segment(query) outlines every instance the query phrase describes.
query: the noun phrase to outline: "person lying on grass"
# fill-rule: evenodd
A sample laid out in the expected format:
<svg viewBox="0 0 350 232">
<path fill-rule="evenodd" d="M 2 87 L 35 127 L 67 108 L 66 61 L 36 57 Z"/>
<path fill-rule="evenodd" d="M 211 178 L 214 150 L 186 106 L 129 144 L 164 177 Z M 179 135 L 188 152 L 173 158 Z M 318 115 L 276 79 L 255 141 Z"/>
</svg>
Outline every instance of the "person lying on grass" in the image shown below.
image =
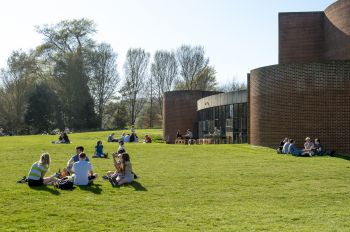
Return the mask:
<svg viewBox="0 0 350 232">
<path fill-rule="evenodd" d="M 77 146 L 76 149 L 76 155 L 73 155 L 69 160 L 67 163 L 67 168 L 66 168 L 69 176 L 72 171 L 72 168 L 74 163 L 79 161 L 79 154 L 83 152 L 84 152 L 84 147 L 82 146 Z M 89 162 L 89 158 L 87 156 L 85 160 Z"/>
<path fill-rule="evenodd" d="M 134 179 L 135 175 L 132 171 L 132 164 L 131 164 L 129 155 L 127 153 L 117 154 L 113 153 L 112 158 L 113 156 L 114 165 L 116 169 L 116 171 L 115 172 L 111 171 L 107 173 L 107 176 L 104 176 L 104 179 L 109 179 L 114 186 L 118 185 L 122 185 L 127 183 L 131 183 Z M 117 160 L 117 158 L 118 157 L 121 159 Z"/>
<path fill-rule="evenodd" d="M 41 155 L 40 160 L 34 163 L 31 168 L 28 175 L 28 185 L 31 187 L 36 186 L 40 186 L 44 185 L 53 184 L 58 179 L 54 176 L 48 177 L 44 177 L 49 168 L 50 164 L 50 157 L 48 153 L 45 153 Z"/>
<path fill-rule="evenodd" d="M 86 160 L 87 157 L 85 153 L 83 153 L 83 152 L 79 154 L 79 161 L 74 163 L 72 169 L 72 171 L 74 179 L 74 185 L 87 185 L 97 178 L 97 174 L 94 174 L 93 172 L 93 168 L 90 162 Z"/>
<path fill-rule="evenodd" d="M 104 154 L 106 153 L 103 153 L 103 148 L 102 141 L 98 141 L 96 146 L 95 147 L 95 152 L 93 156 L 91 157 L 94 158 L 106 158 L 108 157 L 108 153 Z"/>
</svg>

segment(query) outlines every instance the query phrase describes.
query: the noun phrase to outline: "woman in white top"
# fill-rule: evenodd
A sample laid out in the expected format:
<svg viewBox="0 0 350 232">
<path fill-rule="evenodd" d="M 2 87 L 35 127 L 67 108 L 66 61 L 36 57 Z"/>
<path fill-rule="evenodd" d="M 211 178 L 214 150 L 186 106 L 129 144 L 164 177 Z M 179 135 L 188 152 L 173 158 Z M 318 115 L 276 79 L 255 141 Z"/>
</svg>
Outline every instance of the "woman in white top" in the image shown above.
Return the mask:
<svg viewBox="0 0 350 232">
<path fill-rule="evenodd" d="M 117 176 L 116 181 L 118 185 L 122 185 L 127 183 L 131 183 L 134 179 L 134 174 L 132 171 L 132 164 L 131 164 L 129 155 L 126 153 L 122 153 L 120 161 L 121 161 L 120 166 L 120 175 Z"/>
</svg>

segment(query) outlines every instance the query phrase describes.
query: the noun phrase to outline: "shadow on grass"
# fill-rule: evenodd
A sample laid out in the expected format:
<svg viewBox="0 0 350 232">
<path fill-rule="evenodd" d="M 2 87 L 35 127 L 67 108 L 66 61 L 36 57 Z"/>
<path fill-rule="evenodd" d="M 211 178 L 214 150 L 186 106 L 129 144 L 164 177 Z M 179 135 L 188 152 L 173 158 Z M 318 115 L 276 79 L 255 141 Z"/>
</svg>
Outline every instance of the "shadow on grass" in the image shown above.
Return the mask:
<svg viewBox="0 0 350 232">
<path fill-rule="evenodd" d="M 52 188 L 54 187 L 42 186 L 36 186 L 34 187 L 29 187 L 30 189 L 40 191 L 45 191 L 50 193 L 54 195 L 60 195 L 60 192 L 56 189 Z"/>
<path fill-rule="evenodd" d="M 350 156 L 345 155 L 341 154 L 337 154 L 333 155 L 334 158 L 338 158 L 343 159 L 349 161 L 350 161 Z"/>
<path fill-rule="evenodd" d="M 101 194 L 102 190 L 100 187 L 102 185 L 98 184 L 89 184 L 91 185 L 83 186 L 78 186 L 79 188 L 80 189 L 84 191 L 89 191 L 95 194 Z"/>
<path fill-rule="evenodd" d="M 133 187 L 135 191 L 148 191 L 142 184 L 137 181 L 133 181 L 132 183 L 120 185 L 114 185 L 112 180 L 109 180 L 110 184 L 111 182 L 112 187 L 117 188 L 119 188 L 123 186 L 128 187 Z"/>
</svg>

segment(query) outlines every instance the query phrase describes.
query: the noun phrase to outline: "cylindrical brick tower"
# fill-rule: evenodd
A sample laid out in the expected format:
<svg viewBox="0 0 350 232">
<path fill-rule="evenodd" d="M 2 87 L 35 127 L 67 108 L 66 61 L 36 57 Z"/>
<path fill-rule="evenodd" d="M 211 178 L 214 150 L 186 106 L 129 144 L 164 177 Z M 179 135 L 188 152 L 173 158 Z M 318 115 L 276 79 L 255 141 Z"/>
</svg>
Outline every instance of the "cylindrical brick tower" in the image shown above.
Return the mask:
<svg viewBox="0 0 350 232">
<path fill-rule="evenodd" d="M 329 6 L 325 11 L 325 26 L 324 24 L 325 32 L 325 53 L 324 55 L 326 60 L 350 60 L 350 0 L 340 0 Z"/>
<path fill-rule="evenodd" d="M 250 144 L 265 146 L 276 148 L 282 138 L 287 137 L 295 139 L 299 147 L 303 146 L 304 138 L 308 136 L 321 139 L 321 142 L 329 149 L 333 149 L 341 153 L 350 153 L 350 61 L 331 61 L 322 63 L 288 64 L 271 66 L 252 70 L 249 80 L 250 134 Z"/>
<path fill-rule="evenodd" d="M 177 130 L 184 134 L 188 128 L 193 132 L 196 137 L 197 133 L 197 100 L 201 99 L 201 98 L 220 93 L 220 92 L 209 91 L 189 90 L 182 91 L 172 91 L 164 93 L 163 108 L 163 135 L 164 139 L 169 143 L 174 143 L 176 136 Z"/>
</svg>

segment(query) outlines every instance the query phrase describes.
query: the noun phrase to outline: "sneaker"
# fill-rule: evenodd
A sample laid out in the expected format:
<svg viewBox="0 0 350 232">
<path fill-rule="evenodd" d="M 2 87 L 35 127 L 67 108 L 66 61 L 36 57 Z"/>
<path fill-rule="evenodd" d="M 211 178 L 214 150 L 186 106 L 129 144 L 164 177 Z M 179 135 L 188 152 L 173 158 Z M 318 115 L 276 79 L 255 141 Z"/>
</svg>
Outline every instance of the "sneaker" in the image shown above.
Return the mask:
<svg viewBox="0 0 350 232">
<path fill-rule="evenodd" d="M 26 183 L 27 181 L 27 179 L 25 175 L 21 180 L 17 181 L 17 183 Z"/>
<path fill-rule="evenodd" d="M 108 180 L 109 178 L 109 177 L 105 175 L 106 176 L 101 177 L 105 180 Z"/>
</svg>

